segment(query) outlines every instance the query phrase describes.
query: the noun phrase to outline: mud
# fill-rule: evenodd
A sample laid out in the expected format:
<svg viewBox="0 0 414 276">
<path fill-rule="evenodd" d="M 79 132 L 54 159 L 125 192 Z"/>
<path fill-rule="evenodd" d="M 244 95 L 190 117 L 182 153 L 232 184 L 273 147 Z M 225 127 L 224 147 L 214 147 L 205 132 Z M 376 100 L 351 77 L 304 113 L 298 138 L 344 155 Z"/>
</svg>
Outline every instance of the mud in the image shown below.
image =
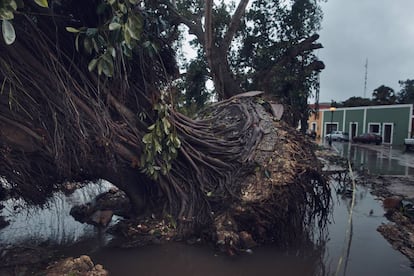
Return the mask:
<svg viewBox="0 0 414 276">
<path fill-rule="evenodd" d="M 408 257 L 414 268 L 414 210 L 412 206 L 414 202 L 414 176 L 377 176 L 365 175 L 361 182 L 370 186 L 373 194 L 383 201 L 383 205 L 386 216 L 390 222 L 381 224 L 377 229 L 392 246 L 403 254 Z M 392 203 L 398 198 L 400 198 L 400 202 L 396 204 Z"/>
</svg>

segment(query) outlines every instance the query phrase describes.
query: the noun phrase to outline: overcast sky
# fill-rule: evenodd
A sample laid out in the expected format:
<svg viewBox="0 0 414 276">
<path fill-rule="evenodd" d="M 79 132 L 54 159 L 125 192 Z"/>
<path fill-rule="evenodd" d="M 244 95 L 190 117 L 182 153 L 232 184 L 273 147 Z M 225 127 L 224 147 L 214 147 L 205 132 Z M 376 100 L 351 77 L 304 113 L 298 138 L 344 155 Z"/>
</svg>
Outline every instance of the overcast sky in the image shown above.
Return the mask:
<svg viewBox="0 0 414 276">
<path fill-rule="evenodd" d="M 318 52 L 319 57 L 325 64 L 326 68 L 322 72 L 320 76 L 321 85 L 320 90 L 320 102 L 343 101 L 353 96 L 364 97 L 365 62 L 368 58 L 368 69 L 366 97 L 371 97 L 372 91 L 382 85 L 389 86 L 399 93 L 400 89 L 398 80 L 414 79 L 414 0 L 330 0 L 322 5 L 324 16 L 319 40 L 325 47 Z"/>
</svg>

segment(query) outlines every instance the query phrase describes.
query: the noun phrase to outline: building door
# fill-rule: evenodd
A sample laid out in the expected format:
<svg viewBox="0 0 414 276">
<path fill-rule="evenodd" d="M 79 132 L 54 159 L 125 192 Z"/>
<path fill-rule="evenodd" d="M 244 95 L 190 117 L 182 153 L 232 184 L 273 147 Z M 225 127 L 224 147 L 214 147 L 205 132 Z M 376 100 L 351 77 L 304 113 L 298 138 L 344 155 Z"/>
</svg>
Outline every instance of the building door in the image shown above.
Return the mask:
<svg viewBox="0 0 414 276">
<path fill-rule="evenodd" d="M 392 123 L 391 123 L 384 123 L 383 126 L 383 143 L 388 144 L 392 144 L 393 125 Z"/>
<path fill-rule="evenodd" d="M 359 134 L 357 132 L 358 127 L 358 123 L 355 123 L 351 122 L 350 125 L 350 131 L 349 138 L 351 139 Z"/>
</svg>

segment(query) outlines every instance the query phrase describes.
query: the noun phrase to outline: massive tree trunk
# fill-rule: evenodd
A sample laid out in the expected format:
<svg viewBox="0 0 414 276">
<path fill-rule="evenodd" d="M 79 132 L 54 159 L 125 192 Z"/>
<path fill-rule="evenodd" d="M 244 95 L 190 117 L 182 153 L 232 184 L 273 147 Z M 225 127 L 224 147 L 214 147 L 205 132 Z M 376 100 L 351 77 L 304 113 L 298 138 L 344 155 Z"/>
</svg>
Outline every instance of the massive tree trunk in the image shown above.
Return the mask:
<svg viewBox="0 0 414 276">
<path fill-rule="evenodd" d="M 216 43 L 213 39 L 213 16 L 212 14 L 213 0 L 207 0 L 205 6 L 205 11 L 204 15 L 205 21 L 205 34 L 204 47 L 207 59 L 217 94 L 219 95 L 219 99 L 226 99 L 241 92 L 241 85 L 240 81 L 236 81 L 234 74 L 232 72 L 227 59 L 230 46 L 236 32 L 240 26 L 241 18 L 244 13 L 249 0 L 244 0 L 240 1 L 229 25 L 226 33 L 221 41 L 216 44 Z"/>
</svg>

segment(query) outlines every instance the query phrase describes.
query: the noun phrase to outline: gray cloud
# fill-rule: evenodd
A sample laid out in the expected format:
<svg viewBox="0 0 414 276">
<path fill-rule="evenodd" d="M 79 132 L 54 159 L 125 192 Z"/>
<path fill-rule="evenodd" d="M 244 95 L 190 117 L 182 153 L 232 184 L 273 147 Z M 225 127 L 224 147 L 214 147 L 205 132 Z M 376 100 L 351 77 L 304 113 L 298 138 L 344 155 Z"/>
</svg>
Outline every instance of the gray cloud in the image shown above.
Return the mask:
<svg viewBox="0 0 414 276">
<path fill-rule="evenodd" d="M 319 51 L 318 56 L 325 63 L 326 67 L 321 74 L 320 102 L 342 101 L 354 96 L 364 96 L 364 89 L 365 61 L 368 57 L 368 76 L 366 97 L 371 97 L 373 90 L 381 85 L 389 86 L 397 92 L 401 89 L 397 81 L 414 77 L 414 21 L 412 14 L 414 7 L 414 0 L 330 0 L 322 5 L 324 13 L 320 41 L 325 48 Z"/>
</svg>

